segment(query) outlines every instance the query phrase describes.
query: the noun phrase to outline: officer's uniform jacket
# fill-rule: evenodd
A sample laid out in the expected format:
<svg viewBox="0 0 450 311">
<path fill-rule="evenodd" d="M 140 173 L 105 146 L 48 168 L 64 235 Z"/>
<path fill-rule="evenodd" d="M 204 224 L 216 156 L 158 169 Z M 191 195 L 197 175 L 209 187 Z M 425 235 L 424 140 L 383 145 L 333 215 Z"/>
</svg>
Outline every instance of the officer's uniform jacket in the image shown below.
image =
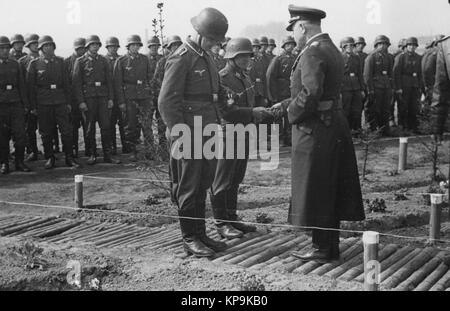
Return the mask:
<svg viewBox="0 0 450 311">
<path fill-rule="evenodd" d="M 116 61 L 114 69 L 114 82 L 117 93 L 117 100 L 118 104 L 125 104 L 127 100 L 142 100 L 151 98 L 151 86 L 150 84 L 153 77 L 153 72 L 148 57 L 139 53 L 135 56 L 128 53 L 126 55 L 122 56 Z"/>
<path fill-rule="evenodd" d="M 72 77 L 72 82 L 74 86 L 75 94 L 78 104 L 85 102 L 85 98 L 102 97 L 106 97 L 110 100 L 113 100 L 113 87 L 112 70 L 106 58 L 99 54 L 95 56 L 90 54 L 91 53 L 87 52 L 75 61 L 73 74 Z"/>
<path fill-rule="evenodd" d="M 296 58 L 292 53 L 284 53 L 280 55 L 275 57 L 272 61 L 268 68 L 266 76 L 269 99 L 273 102 L 278 102 L 285 99 L 290 97 L 290 77 L 292 70 L 292 68 Z"/>
<path fill-rule="evenodd" d="M 24 78 L 24 74 L 20 65 L 15 59 L 10 58 L 6 59 L 0 59 L 0 104 L 21 103 L 24 107 L 29 108 L 29 105 L 26 94 L 26 86 Z"/>
<path fill-rule="evenodd" d="M 170 131 L 177 124 L 186 124 L 192 127 L 194 126 L 194 117 L 198 116 L 202 117 L 202 126 L 215 123 L 220 124 L 221 116 L 221 111 L 225 108 L 226 96 L 219 84 L 219 75 L 216 67 L 209 54 L 202 49 L 194 42 L 189 37 L 180 47 L 177 51 L 170 55 L 165 66 L 165 72 L 158 100 L 158 107 L 164 122 Z"/>
<path fill-rule="evenodd" d="M 362 75 L 362 65 L 360 57 L 357 54 L 344 52 L 342 54 L 344 61 L 344 77 L 341 91 L 360 91 L 364 90 L 364 81 Z"/>
<path fill-rule="evenodd" d="M 70 84 L 68 76 L 68 72 L 63 57 L 54 56 L 50 58 L 48 58 L 42 55 L 30 63 L 27 75 L 27 83 L 30 95 L 30 105 L 32 109 L 36 108 L 38 105 L 51 105 L 70 104 Z"/>
<path fill-rule="evenodd" d="M 394 85 L 396 90 L 407 88 L 423 88 L 422 74 L 421 63 L 421 57 L 416 53 L 405 52 L 400 54 L 396 57 L 394 66 L 393 70 L 394 74 Z"/>
<path fill-rule="evenodd" d="M 380 51 L 374 51 L 368 55 L 365 61 L 364 70 L 364 81 L 368 87 L 368 91 L 370 92 L 374 91 L 375 88 L 380 89 L 393 89 L 393 57 L 389 53 L 385 53 Z"/>
<path fill-rule="evenodd" d="M 443 130 L 448 114 L 450 103 L 450 36 L 449 36 L 439 41 L 437 48 L 436 77 L 433 94 L 432 109 L 432 126 L 435 134 L 442 134 Z"/>
</svg>

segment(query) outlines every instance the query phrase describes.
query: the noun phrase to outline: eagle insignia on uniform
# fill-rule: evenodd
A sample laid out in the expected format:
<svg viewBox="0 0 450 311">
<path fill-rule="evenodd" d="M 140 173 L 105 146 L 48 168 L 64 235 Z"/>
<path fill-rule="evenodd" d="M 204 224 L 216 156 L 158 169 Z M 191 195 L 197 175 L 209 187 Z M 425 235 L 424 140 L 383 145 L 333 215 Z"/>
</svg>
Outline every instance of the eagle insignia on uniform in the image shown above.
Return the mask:
<svg viewBox="0 0 450 311">
<path fill-rule="evenodd" d="M 38 71 L 38 75 L 42 75 L 45 71 L 46 70 L 38 70 L 37 73 Z"/>
<path fill-rule="evenodd" d="M 200 77 L 203 77 L 203 73 L 207 70 L 195 70 L 194 72 L 200 75 Z"/>
</svg>

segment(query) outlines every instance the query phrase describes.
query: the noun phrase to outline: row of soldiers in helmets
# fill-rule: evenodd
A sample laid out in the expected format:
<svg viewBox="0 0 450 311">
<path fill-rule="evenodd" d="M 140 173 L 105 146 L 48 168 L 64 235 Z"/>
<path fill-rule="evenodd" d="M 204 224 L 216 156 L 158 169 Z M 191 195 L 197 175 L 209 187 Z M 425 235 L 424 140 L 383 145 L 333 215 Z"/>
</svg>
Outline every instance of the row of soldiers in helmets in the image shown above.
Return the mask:
<svg viewBox="0 0 450 311">
<path fill-rule="evenodd" d="M 108 53 L 104 56 L 99 54 L 102 43 L 97 35 L 75 39 L 73 47 L 74 51 L 70 57 L 64 59 L 55 55 L 56 44 L 50 36 L 40 36 L 32 34 L 24 38 L 19 34 L 10 39 L 4 36 L 0 37 L 0 174 L 10 173 L 9 160 L 9 145 L 12 138 L 14 145 L 15 167 L 17 171 L 28 172 L 32 170 L 24 163 L 38 160 L 39 153 L 36 134 L 38 128 L 41 136 L 45 159 L 45 169 L 53 169 L 56 164 L 54 142 L 59 140 L 57 130 L 61 133 L 66 166 L 78 168 L 82 165 L 78 162 L 79 128 L 83 129 L 86 163 L 91 166 L 97 163 L 96 124 L 100 127 L 103 161 L 107 163 L 120 164 L 120 160 L 115 157 L 117 153 L 117 144 L 116 131 L 118 126 L 123 153 L 131 154 L 131 161 L 137 161 L 137 149 L 142 131 L 147 152 L 146 157 L 157 158 L 155 145 L 165 147 L 165 127 L 157 110 L 157 98 L 164 74 L 164 67 L 167 57 L 181 45 L 183 40 L 178 36 L 168 37 L 163 47 L 163 55 L 159 54 L 161 44 L 159 38 L 155 36 L 150 39 L 147 44 L 149 51 L 148 55 L 138 53 L 143 46 L 141 38 L 137 35 L 128 36 L 126 45 L 127 51 L 126 55 L 117 55 L 120 44 L 116 37 L 109 37 L 104 44 Z M 154 137 L 153 127 L 158 128 L 158 138 Z M 29 53 L 22 52 L 24 47 L 28 49 Z"/>
</svg>

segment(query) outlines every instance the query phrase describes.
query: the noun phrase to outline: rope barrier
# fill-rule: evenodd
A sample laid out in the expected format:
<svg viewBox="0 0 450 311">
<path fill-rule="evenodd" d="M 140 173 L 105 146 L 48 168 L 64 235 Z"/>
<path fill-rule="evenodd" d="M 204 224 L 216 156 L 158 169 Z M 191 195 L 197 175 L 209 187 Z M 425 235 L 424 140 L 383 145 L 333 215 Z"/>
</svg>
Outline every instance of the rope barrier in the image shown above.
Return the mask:
<svg viewBox="0 0 450 311">
<path fill-rule="evenodd" d="M 179 219 L 192 220 L 204 220 L 212 222 L 216 221 L 232 223 L 242 223 L 252 225 L 267 227 L 277 227 L 291 229 L 312 230 L 333 231 L 349 233 L 362 234 L 367 231 L 331 228 L 326 228 L 311 226 L 301 226 L 285 224 L 276 224 L 278 223 L 267 224 L 245 221 L 234 221 L 221 219 L 203 218 L 160 214 L 136 212 L 121 211 L 115 210 L 108 210 L 79 208 L 57 205 L 50 205 L 33 203 L 5 201 L 0 200 L 0 204 L 5 204 L 21 206 L 31 206 L 62 209 L 76 211 L 98 212 L 103 213 L 108 213 L 139 216 L 149 216 L 159 218 L 167 218 L 181 220 Z M 385 233 L 378 233 L 381 235 L 387 237 L 420 241 L 428 241 L 428 237 L 416 237 L 397 235 Z M 450 244 L 450 240 L 433 240 L 436 242 Z"/>
</svg>

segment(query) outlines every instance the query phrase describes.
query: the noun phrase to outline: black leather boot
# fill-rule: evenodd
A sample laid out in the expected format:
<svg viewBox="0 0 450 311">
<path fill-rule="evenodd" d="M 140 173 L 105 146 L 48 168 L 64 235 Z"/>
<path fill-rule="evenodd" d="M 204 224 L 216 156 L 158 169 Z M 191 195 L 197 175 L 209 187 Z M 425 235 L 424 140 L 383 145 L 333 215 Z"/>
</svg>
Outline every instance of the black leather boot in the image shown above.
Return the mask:
<svg viewBox="0 0 450 311">
<path fill-rule="evenodd" d="M 184 238 L 183 241 L 183 245 L 184 249 L 187 254 L 188 255 L 192 255 L 196 257 L 210 257 L 214 256 L 215 252 L 204 244 L 199 238 L 193 237 L 195 238 Z"/>
<path fill-rule="evenodd" d="M 234 227 L 236 229 L 244 233 L 244 234 L 254 232 L 256 232 L 257 229 L 256 226 L 252 225 L 248 225 L 241 222 L 231 222 L 230 225 Z"/>
<path fill-rule="evenodd" d="M 5 175 L 9 174 L 10 170 L 9 168 L 9 164 L 7 163 L 2 163 L 0 167 L 0 174 Z"/>
<path fill-rule="evenodd" d="M 236 229 L 232 226 L 229 224 L 222 224 L 217 226 L 217 232 L 218 232 L 220 236 L 229 240 L 240 238 L 244 235 L 243 232 Z"/>
<path fill-rule="evenodd" d="M 227 244 L 223 242 L 215 240 L 209 237 L 208 236 L 206 232 L 206 226 L 204 221 L 201 221 L 197 220 L 197 229 L 196 227 L 198 237 L 206 246 L 210 248 L 215 252 L 221 252 L 227 249 Z"/>
<path fill-rule="evenodd" d="M 16 171 L 25 172 L 31 172 L 31 170 L 28 166 L 24 164 L 23 160 L 16 160 L 15 165 Z"/>
<path fill-rule="evenodd" d="M 25 160 L 25 162 L 33 162 L 38 160 L 38 156 L 37 153 L 33 152 L 29 153 L 31 154 L 28 154 Z"/>
<path fill-rule="evenodd" d="M 76 169 L 81 168 L 81 166 L 75 159 L 70 156 L 66 156 L 66 158 L 65 162 L 67 166 L 67 167 L 71 167 Z"/>
<path fill-rule="evenodd" d="M 95 165 L 97 163 L 97 159 L 95 155 L 91 155 L 87 161 L 85 162 L 89 165 Z"/>
<path fill-rule="evenodd" d="M 300 259 L 303 261 L 315 261 L 321 263 L 327 263 L 333 261 L 333 258 L 330 250 L 328 249 L 315 249 L 306 253 L 293 252 L 291 255 Z"/>
<path fill-rule="evenodd" d="M 104 155 L 104 163 L 117 164 L 121 164 L 121 161 L 115 158 L 110 154 L 109 153 Z"/>
<path fill-rule="evenodd" d="M 55 165 L 56 160 L 54 156 L 51 156 L 46 162 L 44 166 L 45 169 L 52 169 L 56 166 Z"/>
</svg>

